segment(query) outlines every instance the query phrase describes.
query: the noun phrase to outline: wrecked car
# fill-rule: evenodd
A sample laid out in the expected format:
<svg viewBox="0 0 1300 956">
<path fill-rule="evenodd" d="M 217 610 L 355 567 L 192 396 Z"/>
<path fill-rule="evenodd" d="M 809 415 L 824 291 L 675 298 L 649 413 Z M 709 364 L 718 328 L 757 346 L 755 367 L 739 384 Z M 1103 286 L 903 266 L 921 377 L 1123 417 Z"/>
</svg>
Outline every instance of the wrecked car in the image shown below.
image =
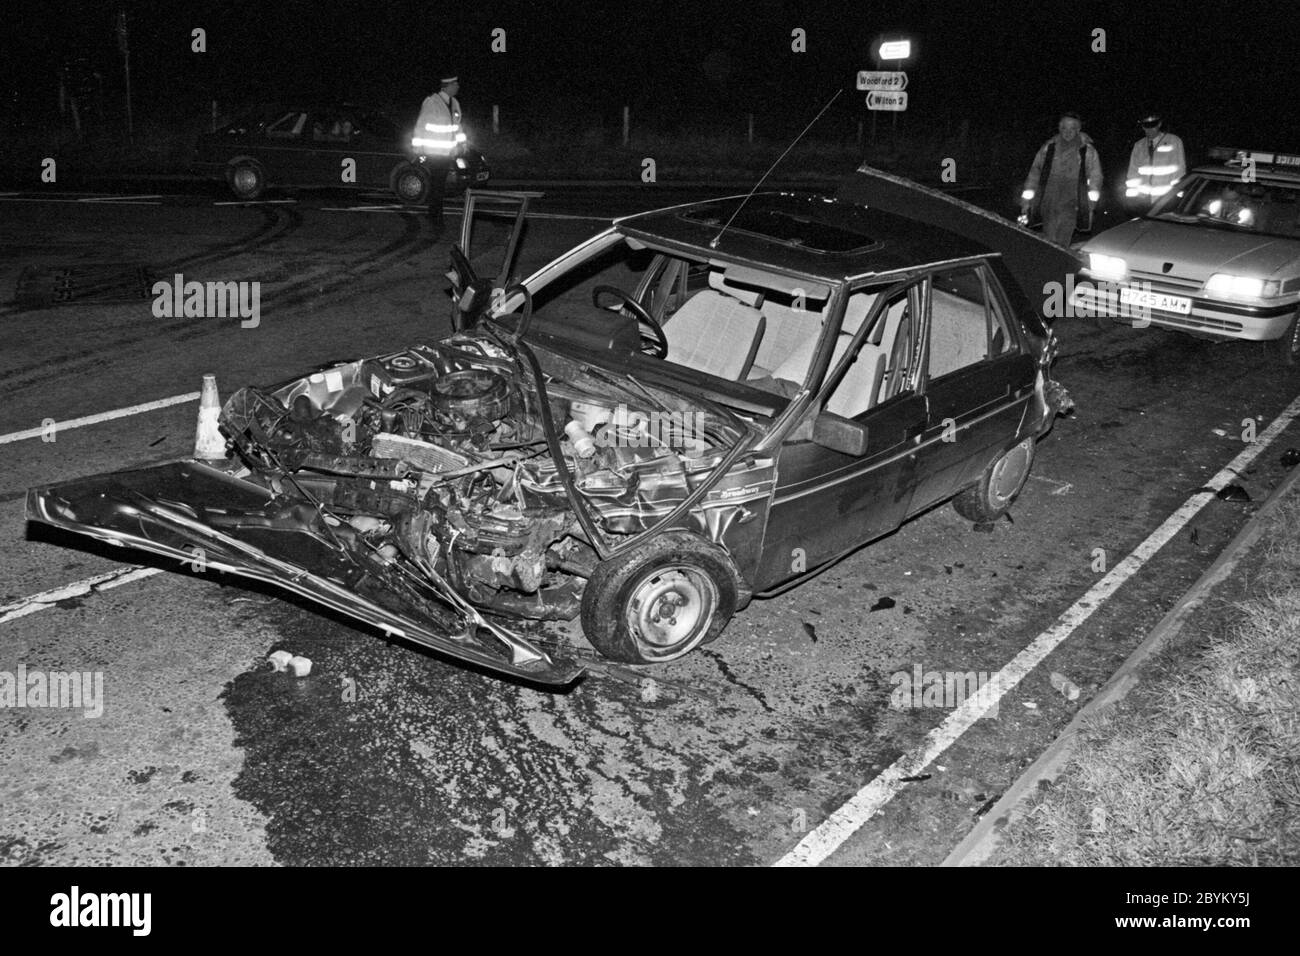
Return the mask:
<svg viewBox="0 0 1300 956">
<path fill-rule="evenodd" d="M 1029 303 L 1045 272 L 1073 270 L 1074 258 L 1024 230 L 950 198 L 864 167 L 834 198 L 772 193 L 695 203 L 622 218 L 520 282 L 497 281 L 481 278 L 459 245 L 452 250 L 453 333 L 441 340 L 322 368 L 271 387 L 245 387 L 230 396 L 219 414 L 229 462 L 184 461 L 31 489 L 28 518 L 191 563 L 200 548 L 206 567 L 267 581 L 464 662 L 545 685 L 567 685 L 583 668 L 502 624 L 503 619 L 580 619 L 586 637 L 604 657 L 636 665 L 672 661 L 717 638 L 750 599 L 782 590 L 949 498 L 963 516 L 986 523 L 1007 512 L 1029 475 L 1036 444 L 1070 400 L 1049 375 L 1055 341 Z M 524 197 L 508 247 L 513 253 L 528 200 Z M 468 244 L 474 192 L 469 193 L 462 245 Z"/>
</svg>

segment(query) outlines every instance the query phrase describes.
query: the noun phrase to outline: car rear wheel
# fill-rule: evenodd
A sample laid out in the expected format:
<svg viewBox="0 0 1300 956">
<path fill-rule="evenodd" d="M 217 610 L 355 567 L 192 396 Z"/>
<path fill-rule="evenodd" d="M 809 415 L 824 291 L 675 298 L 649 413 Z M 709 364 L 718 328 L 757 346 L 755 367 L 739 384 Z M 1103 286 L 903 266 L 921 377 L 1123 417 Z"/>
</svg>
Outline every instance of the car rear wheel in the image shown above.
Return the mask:
<svg viewBox="0 0 1300 956">
<path fill-rule="evenodd" d="M 233 194 L 238 198 L 244 200 L 253 200 L 257 198 L 264 192 L 266 184 L 265 173 L 257 163 L 250 161 L 240 161 L 229 168 L 227 174 L 228 183 Z"/>
<path fill-rule="evenodd" d="M 599 565 L 584 589 L 581 614 L 584 632 L 596 649 L 610 659 L 637 664 L 660 663 L 676 659 L 718 637 L 736 611 L 740 582 L 731 560 L 721 549 L 687 532 L 670 530 L 624 555 Z"/>
<path fill-rule="evenodd" d="M 1300 364 L 1300 310 L 1298 310 L 1282 336 L 1271 343 L 1277 358 L 1284 365 L 1292 366 Z"/>
<path fill-rule="evenodd" d="M 965 518 L 980 523 L 992 522 L 1005 515 L 1027 481 L 1034 456 L 1035 440 L 1030 436 L 998 456 L 987 468 L 977 483 L 961 492 L 953 500 L 954 509 Z"/>
<path fill-rule="evenodd" d="M 391 178 L 392 190 L 401 202 L 410 205 L 418 205 L 426 203 L 430 187 L 429 173 L 422 167 L 413 163 L 406 163 L 395 168 Z"/>
</svg>

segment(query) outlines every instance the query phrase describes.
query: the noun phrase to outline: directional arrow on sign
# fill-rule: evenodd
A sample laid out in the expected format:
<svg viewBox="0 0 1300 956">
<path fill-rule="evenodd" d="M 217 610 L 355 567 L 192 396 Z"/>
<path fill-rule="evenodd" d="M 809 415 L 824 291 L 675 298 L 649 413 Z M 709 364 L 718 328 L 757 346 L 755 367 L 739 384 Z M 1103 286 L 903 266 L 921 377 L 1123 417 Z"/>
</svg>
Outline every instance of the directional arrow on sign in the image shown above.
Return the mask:
<svg viewBox="0 0 1300 956">
<path fill-rule="evenodd" d="M 900 112 L 907 110 L 908 96 L 907 92 L 879 91 L 872 91 L 867 94 L 866 105 L 871 110 Z"/>
<path fill-rule="evenodd" d="M 876 90 L 902 91 L 906 89 L 908 79 L 906 73 L 901 71 L 858 71 L 856 87 L 859 91 Z"/>
</svg>

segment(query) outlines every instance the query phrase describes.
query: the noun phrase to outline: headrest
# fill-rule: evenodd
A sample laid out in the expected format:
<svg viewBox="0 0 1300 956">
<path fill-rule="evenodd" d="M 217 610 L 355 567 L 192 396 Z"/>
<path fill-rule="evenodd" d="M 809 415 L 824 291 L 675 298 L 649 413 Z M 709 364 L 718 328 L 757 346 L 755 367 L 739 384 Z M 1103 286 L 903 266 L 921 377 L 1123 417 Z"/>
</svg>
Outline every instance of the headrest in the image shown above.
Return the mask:
<svg viewBox="0 0 1300 956">
<path fill-rule="evenodd" d="M 708 280 L 710 287 L 754 308 L 761 308 L 765 297 L 764 293 L 760 291 L 739 289 L 727 284 L 725 280 L 725 274 L 720 270 L 710 269 Z"/>
</svg>

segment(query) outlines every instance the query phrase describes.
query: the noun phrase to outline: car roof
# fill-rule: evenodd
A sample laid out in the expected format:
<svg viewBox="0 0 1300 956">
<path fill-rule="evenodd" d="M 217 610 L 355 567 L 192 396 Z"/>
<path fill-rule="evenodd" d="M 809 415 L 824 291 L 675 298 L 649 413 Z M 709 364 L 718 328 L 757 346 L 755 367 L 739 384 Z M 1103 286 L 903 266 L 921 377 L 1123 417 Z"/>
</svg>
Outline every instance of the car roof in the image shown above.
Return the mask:
<svg viewBox="0 0 1300 956">
<path fill-rule="evenodd" d="M 834 282 L 910 270 L 954 260 L 997 254 L 947 230 L 847 201 L 825 197 L 776 192 L 756 194 L 747 200 L 714 248 L 711 243 L 745 198 L 736 196 L 656 210 L 615 220 L 615 227 L 623 233 L 647 240 L 690 246 L 704 257 L 714 254 L 746 260 Z"/>
<path fill-rule="evenodd" d="M 1257 165 L 1254 171 L 1254 181 L 1300 186 L 1300 171 L 1266 165 Z M 1235 164 L 1208 164 L 1195 167 L 1190 174 L 1202 174 L 1216 178 L 1225 178 L 1241 181 L 1243 166 Z"/>
</svg>

